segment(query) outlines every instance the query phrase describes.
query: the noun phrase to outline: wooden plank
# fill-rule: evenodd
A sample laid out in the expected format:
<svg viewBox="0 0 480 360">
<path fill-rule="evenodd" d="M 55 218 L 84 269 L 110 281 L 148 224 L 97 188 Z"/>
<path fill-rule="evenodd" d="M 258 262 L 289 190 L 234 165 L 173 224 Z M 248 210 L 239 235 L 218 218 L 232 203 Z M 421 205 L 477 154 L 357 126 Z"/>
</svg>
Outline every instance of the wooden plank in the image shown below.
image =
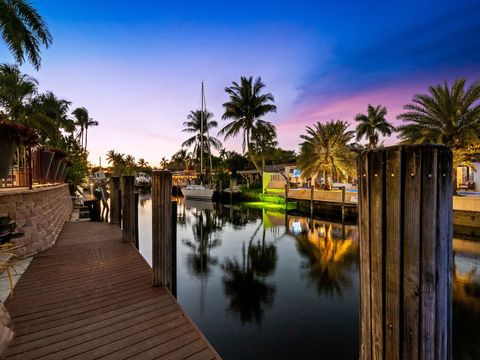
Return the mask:
<svg viewBox="0 0 480 360">
<path fill-rule="evenodd" d="M 361 359 L 371 359 L 371 303 L 370 298 L 371 294 L 370 279 L 370 247 L 369 230 L 370 226 L 369 205 L 369 178 L 367 178 L 368 172 L 368 158 L 365 153 L 358 157 L 357 163 L 359 176 L 359 196 L 361 200 L 359 203 L 359 218 L 360 236 L 359 240 L 360 248 L 360 274 L 361 296 L 360 308 L 361 313 L 360 334 L 361 339 L 360 356 Z"/>
<path fill-rule="evenodd" d="M 437 247 L 436 256 L 438 280 L 438 286 L 436 290 L 436 297 L 437 299 L 435 333 L 435 359 L 451 359 L 451 317 L 451 289 L 452 263 L 452 236 L 453 226 L 452 221 L 453 217 L 452 192 L 452 156 L 450 151 L 445 149 L 440 149 L 438 156 L 438 167 L 437 218 L 442 219 L 442 223 L 437 223 Z"/>
<path fill-rule="evenodd" d="M 385 224 L 386 228 L 385 237 L 386 237 L 385 252 L 385 273 L 386 277 L 385 290 L 385 359 L 397 360 L 401 357 L 399 344 L 400 344 L 402 325 L 400 310 L 401 310 L 401 276 L 402 238 L 401 209 L 403 196 L 402 181 L 402 150 L 399 148 L 390 150 L 386 150 L 385 198 L 386 204 Z"/>
<path fill-rule="evenodd" d="M 417 359 L 419 355 L 419 335 L 418 322 L 420 301 L 419 303 L 420 281 L 420 215 L 421 183 L 421 152 L 420 148 L 413 148 L 407 147 L 404 152 L 404 161 L 405 171 L 403 175 L 404 187 L 404 213 L 403 226 L 404 230 L 403 247 L 403 260 L 404 266 L 403 281 L 404 285 L 403 304 L 403 358 L 407 360 L 413 359 Z"/>
<path fill-rule="evenodd" d="M 435 343 L 436 301 L 436 247 L 437 211 L 436 207 L 437 203 L 437 149 L 432 147 L 424 147 L 421 154 L 422 158 L 421 183 L 422 188 L 421 203 L 421 246 L 420 301 L 420 351 L 420 358 L 426 360 L 435 358 L 435 354 L 434 347 Z"/>
<path fill-rule="evenodd" d="M 384 319 L 384 301 L 383 297 L 384 285 L 384 274 L 383 267 L 384 253 L 383 237 L 384 215 L 384 178 L 385 174 L 384 165 L 384 158 L 382 152 L 372 152 L 368 154 L 369 168 L 368 170 L 370 198 L 370 236 L 371 282 L 372 340 L 372 359 L 384 360 L 384 333 L 383 329 Z"/>
<path fill-rule="evenodd" d="M 6 355 L 10 359 L 31 359 L 41 357 L 45 359 L 71 358 L 90 359 L 101 357 L 118 359 L 145 353 L 151 350 L 163 356 L 175 352 L 186 357 L 201 353 L 203 358 L 220 358 L 208 342 L 184 312 L 165 287 L 151 287 L 151 268 L 131 244 L 123 243 L 120 229 L 107 224 L 82 222 L 66 224 L 55 246 L 37 256 L 18 283 L 13 297 L 6 302 L 17 333 Z M 42 284 L 47 290 L 45 295 L 34 293 L 42 290 Z M 74 281 L 68 281 L 68 273 Z"/>
</svg>

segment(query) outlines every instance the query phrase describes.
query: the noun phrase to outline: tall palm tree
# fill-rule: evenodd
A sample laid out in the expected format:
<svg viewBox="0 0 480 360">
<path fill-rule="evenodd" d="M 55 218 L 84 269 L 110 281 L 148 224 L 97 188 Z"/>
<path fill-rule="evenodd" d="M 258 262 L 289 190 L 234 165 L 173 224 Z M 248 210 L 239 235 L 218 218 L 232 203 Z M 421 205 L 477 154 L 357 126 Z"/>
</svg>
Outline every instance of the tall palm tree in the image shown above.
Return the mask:
<svg viewBox="0 0 480 360">
<path fill-rule="evenodd" d="M 99 122 L 92 119 L 93 118 L 88 118 L 90 119 L 85 123 L 85 143 L 84 150 L 87 150 L 88 132 L 88 128 L 91 127 L 98 126 L 99 124 Z"/>
<path fill-rule="evenodd" d="M 80 129 L 79 138 L 80 136 L 80 143 L 84 150 L 87 150 L 88 130 L 89 126 L 98 126 L 99 123 L 90 118 L 88 111 L 85 107 L 81 107 L 75 109 L 72 113 L 75 118 L 75 123 Z"/>
<path fill-rule="evenodd" d="M 45 22 L 36 9 L 26 0 L 0 0 L 0 31 L 4 41 L 18 63 L 22 64 L 27 58 L 32 65 L 38 70 L 41 63 L 40 48 L 41 44 L 48 48 L 52 41 L 52 37 Z"/>
<path fill-rule="evenodd" d="M 465 160 L 463 154 L 466 148 L 476 143 L 480 134 L 480 82 L 475 82 L 465 89 L 466 79 L 459 79 L 449 86 L 446 81 L 443 85 L 429 86 L 429 94 L 418 94 L 413 97 L 412 103 L 404 106 L 405 112 L 396 117 L 406 123 L 399 127 L 400 137 L 405 143 L 418 143 L 427 142 L 443 144 L 452 149 L 454 156 L 454 169 Z"/>
<path fill-rule="evenodd" d="M 302 176 L 307 177 L 313 177 L 322 174 L 324 177 L 326 186 L 330 188 L 330 177 L 340 177 L 344 175 L 353 175 L 355 171 L 355 155 L 350 148 L 349 143 L 354 136 L 354 131 L 347 131 L 348 123 L 338 120 L 333 120 L 324 124 L 319 122 L 312 127 L 306 126 L 307 134 L 300 137 L 306 141 L 300 144 L 300 153 L 297 160 L 302 171 Z"/>
<path fill-rule="evenodd" d="M 377 148 L 380 133 L 383 136 L 390 136 L 395 129 L 386 119 L 387 111 L 386 107 L 379 105 L 374 108 L 370 103 L 367 110 L 367 114 L 361 114 L 356 115 L 355 120 L 359 123 L 356 129 L 358 142 L 363 136 L 369 141 L 369 148 L 373 149 Z"/>
<path fill-rule="evenodd" d="M 181 131 L 193 134 L 195 134 L 182 143 L 182 147 L 188 148 L 194 146 L 193 152 L 198 159 L 200 156 L 200 152 L 202 148 L 201 143 L 203 137 L 203 149 L 210 149 L 207 153 L 211 153 L 211 148 L 218 150 L 221 148 L 221 143 L 216 137 L 206 135 L 210 133 L 210 130 L 218 126 L 218 123 L 214 120 L 212 120 L 213 114 L 205 109 L 202 115 L 202 110 L 196 110 L 187 115 L 187 121 L 182 124 L 186 127 Z M 202 132 L 202 117 L 203 119 L 203 135 Z"/>
<path fill-rule="evenodd" d="M 85 128 L 85 124 L 88 122 L 89 118 L 88 110 L 84 107 L 79 107 L 72 111 L 72 115 L 74 116 L 75 120 L 75 125 L 79 127 L 79 133 L 78 135 L 80 139 L 80 144 L 83 149 L 83 143 L 84 143 L 83 139 Z"/>
<path fill-rule="evenodd" d="M 235 137 L 241 132 L 243 132 L 243 151 L 248 153 L 257 171 L 261 172 L 256 162 L 253 155 L 250 151 L 250 144 L 252 133 L 257 127 L 262 125 L 267 126 L 268 122 L 263 120 L 262 117 L 271 112 L 276 112 L 276 107 L 274 104 L 274 96 L 270 93 L 262 94 L 262 90 L 266 87 L 259 76 L 253 83 L 253 78 L 241 77 L 239 84 L 233 80 L 231 87 L 226 87 L 225 90 L 230 97 L 229 101 L 223 104 L 224 112 L 222 119 L 232 121 L 219 131 L 219 135 L 223 135 L 225 140 L 231 137 Z"/>
</svg>

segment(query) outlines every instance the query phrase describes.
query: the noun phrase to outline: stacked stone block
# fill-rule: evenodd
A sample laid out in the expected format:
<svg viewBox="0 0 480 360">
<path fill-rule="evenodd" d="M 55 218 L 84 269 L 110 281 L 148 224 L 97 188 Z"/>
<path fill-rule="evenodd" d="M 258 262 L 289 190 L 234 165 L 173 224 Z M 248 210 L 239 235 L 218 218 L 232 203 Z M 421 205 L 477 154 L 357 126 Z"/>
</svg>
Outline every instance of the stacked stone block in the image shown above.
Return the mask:
<svg viewBox="0 0 480 360">
<path fill-rule="evenodd" d="M 24 235 L 19 238 L 11 239 L 18 247 L 16 253 L 21 258 L 33 255 L 37 253 L 53 246 L 63 226 L 64 222 L 68 220 L 71 214 L 73 207 L 67 184 L 41 188 L 37 188 L 32 190 L 18 189 L 4 190 L 0 191 L 0 216 L 8 216 L 16 222 L 18 228 Z"/>
</svg>

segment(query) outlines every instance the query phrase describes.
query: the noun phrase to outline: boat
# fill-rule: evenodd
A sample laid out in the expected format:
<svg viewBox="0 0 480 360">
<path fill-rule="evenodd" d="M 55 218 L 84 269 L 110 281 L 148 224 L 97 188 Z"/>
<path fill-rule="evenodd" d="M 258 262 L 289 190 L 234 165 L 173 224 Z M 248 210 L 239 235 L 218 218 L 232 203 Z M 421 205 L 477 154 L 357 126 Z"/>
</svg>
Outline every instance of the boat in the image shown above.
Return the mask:
<svg viewBox="0 0 480 360">
<path fill-rule="evenodd" d="M 143 172 L 138 172 L 138 173 L 135 179 L 135 186 L 140 187 L 149 187 L 151 184 L 151 179 L 149 175 Z"/>
<path fill-rule="evenodd" d="M 203 184 L 202 180 L 201 181 L 200 185 L 190 185 L 182 187 L 181 189 L 183 196 L 187 199 L 206 200 L 211 201 L 214 193 L 214 189 L 210 187 Z M 204 118 L 203 113 L 204 115 L 206 108 L 205 101 L 204 85 L 202 81 L 201 92 L 201 120 L 200 118 L 201 128 L 200 132 L 201 134 L 201 139 L 200 143 L 201 149 L 200 153 L 201 155 L 200 164 L 201 168 L 200 175 L 200 179 L 204 179 L 203 178 L 203 155 L 204 153 L 203 148 Z M 208 135 L 208 127 L 207 129 L 207 137 Z M 210 151 L 210 147 L 208 150 Z"/>
<path fill-rule="evenodd" d="M 198 207 L 198 203 L 193 200 L 204 200 L 211 202 L 213 195 L 213 191 L 214 190 L 202 185 L 190 185 L 182 188 L 182 193 L 185 198 L 187 204 L 191 205 L 193 207 Z"/>
</svg>

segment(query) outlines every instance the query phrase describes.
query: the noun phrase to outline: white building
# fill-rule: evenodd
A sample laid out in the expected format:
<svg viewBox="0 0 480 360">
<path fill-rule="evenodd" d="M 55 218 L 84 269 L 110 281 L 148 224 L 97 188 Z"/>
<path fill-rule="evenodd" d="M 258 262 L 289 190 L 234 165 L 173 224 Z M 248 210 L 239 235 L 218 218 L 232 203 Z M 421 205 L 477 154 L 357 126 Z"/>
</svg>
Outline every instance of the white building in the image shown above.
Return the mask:
<svg viewBox="0 0 480 360">
<path fill-rule="evenodd" d="M 457 169 L 457 186 L 458 190 L 465 191 L 471 191 L 480 192 L 480 162 L 475 162 L 477 163 L 473 163 L 475 170 L 468 166 L 459 166 Z"/>
</svg>

